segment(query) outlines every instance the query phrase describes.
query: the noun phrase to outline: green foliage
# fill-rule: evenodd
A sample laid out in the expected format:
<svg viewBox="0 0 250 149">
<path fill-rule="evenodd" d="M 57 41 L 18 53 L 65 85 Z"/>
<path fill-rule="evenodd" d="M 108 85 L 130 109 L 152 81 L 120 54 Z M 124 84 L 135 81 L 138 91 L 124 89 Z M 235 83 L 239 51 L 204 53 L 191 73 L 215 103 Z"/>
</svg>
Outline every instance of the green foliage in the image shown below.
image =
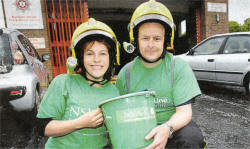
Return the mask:
<svg viewBox="0 0 250 149">
<path fill-rule="evenodd" d="M 245 30 L 243 31 L 250 31 L 250 18 L 246 19 L 244 22 L 244 26 Z"/>
<path fill-rule="evenodd" d="M 249 18 L 245 20 L 243 25 L 238 24 L 236 21 L 229 21 L 229 32 L 246 32 L 250 31 L 250 18 Z"/>
<path fill-rule="evenodd" d="M 240 25 L 235 21 L 229 21 L 229 32 L 239 32 L 240 30 Z"/>
</svg>

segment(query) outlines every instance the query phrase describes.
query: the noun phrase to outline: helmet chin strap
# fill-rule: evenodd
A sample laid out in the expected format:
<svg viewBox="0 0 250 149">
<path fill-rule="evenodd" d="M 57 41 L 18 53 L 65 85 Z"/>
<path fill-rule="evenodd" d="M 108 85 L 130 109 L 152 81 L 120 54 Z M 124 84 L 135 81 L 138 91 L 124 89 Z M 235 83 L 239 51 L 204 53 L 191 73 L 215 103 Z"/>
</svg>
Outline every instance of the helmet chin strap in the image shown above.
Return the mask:
<svg viewBox="0 0 250 149">
<path fill-rule="evenodd" d="M 143 60 L 144 61 L 148 63 L 153 63 L 157 62 L 165 57 L 166 51 L 164 48 L 163 51 L 160 57 L 159 57 L 155 60 L 151 61 L 146 59 L 146 58 L 141 55 L 140 50 L 139 51 L 138 56 L 142 58 Z"/>
<path fill-rule="evenodd" d="M 86 76 L 86 74 L 84 75 L 86 80 L 91 82 L 90 86 L 94 86 L 92 85 L 97 84 L 104 85 L 106 82 L 107 81 L 103 79 L 100 81 L 98 81 L 90 79 Z M 89 75 L 93 78 L 97 79 L 99 78 L 95 77 L 89 73 L 87 71 L 85 72 L 89 74 L 87 75 Z"/>
</svg>

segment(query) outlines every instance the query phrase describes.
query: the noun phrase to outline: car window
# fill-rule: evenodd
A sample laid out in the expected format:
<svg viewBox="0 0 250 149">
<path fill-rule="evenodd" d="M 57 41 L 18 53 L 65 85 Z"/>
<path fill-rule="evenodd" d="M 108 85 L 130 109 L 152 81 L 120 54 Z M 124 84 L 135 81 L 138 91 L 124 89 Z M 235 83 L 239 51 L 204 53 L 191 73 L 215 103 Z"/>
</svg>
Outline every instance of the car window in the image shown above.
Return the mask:
<svg viewBox="0 0 250 149">
<path fill-rule="evenodd" d="M 41 60 L 37 52 L 34 47 L 27 38 L 22 35 L 18 35 L 18 39 L 19 39 L 21 43 L 24 47 L 27 53 L 31 56 L 40 60 Z"/>
<path fill-rule="evenodd" d="M 213 38 L 206 41 L 200 45 L 196 48 L 194 50 L 194 55 L 203 55 L 214 54 L 218 54 L 220 48 L 225 38 L 226 37 L 215 37 L 217 38 Z"/>
<path fill-rule="evenodd" d="M 229 37 L 225 46 L 225 48 L 223 52 L 225 54 L 242 53 L 250 53 L 250 37 L 246 36 L 236 36 L 232 37 Z"/>
<path fill-rule="evenodd" d="M 12 40 L 10 41 L 11 45 L 12 53 L 14 61 L 14 64 L 23 64 L 27 63 L 24 56 L 22 51 L 21 50 L 19 46 L 16 42 L 17 41 Z"/>
<path fill-rule="evenodd" d="M 4 34 L 0 36 L 0 65 L 2 66 L 10 64 L 12 64 L 13 59 L 12 58 L 10 43 L 9 38 L 7 34 Z"/>
</svg>

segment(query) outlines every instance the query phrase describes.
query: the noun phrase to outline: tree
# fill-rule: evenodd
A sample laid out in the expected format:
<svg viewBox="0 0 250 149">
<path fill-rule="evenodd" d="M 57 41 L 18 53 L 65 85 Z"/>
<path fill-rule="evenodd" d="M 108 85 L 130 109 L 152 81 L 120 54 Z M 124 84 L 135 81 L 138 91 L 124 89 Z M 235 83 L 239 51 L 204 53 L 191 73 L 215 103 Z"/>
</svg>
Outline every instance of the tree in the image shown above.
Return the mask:
<svg viewBox="0 0 250 149">
<path fill-rule="evenodd" d="M 235 21 L 229 21 L 229 32 L 239 32 L 240 30 L 240 25 Z"/>
<path fill-rule="evenodd" d="M 250 18 L 249 18 L 245 20 L 244 23 L 241 28 L 241 31 L 250 31 Z"/>
<path fill-rule="evenodd" d="M 246 32 L 250 31 L 250 18 L 247 18 L 244 22 L 244 24 L 242 25 L 239 24 L 235 21 L 229 21 L 229 32 Z"/>
</svg>

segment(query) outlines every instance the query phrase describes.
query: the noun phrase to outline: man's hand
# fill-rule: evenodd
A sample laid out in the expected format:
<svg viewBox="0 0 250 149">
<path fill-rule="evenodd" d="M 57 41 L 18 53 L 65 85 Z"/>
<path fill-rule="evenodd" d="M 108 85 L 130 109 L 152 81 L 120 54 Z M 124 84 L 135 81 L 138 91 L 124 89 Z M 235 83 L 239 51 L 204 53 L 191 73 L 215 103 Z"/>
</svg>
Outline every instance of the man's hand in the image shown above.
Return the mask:
<svg viewBox="0 0 250 149">
<path fill-rule="evenodd" d="M 145 138 L 145 140 L 151 140 L 149 139 L 154 138 L 154 141 L 147 147 L 144 149 L 165 149 L 166 143 L 167 145 L 168 138 L 170 134 L 170 130 L 168 126 L 165 124 L 161 124 L 163 125 L 160 125 L 154 128 Z"/>
</svg>

